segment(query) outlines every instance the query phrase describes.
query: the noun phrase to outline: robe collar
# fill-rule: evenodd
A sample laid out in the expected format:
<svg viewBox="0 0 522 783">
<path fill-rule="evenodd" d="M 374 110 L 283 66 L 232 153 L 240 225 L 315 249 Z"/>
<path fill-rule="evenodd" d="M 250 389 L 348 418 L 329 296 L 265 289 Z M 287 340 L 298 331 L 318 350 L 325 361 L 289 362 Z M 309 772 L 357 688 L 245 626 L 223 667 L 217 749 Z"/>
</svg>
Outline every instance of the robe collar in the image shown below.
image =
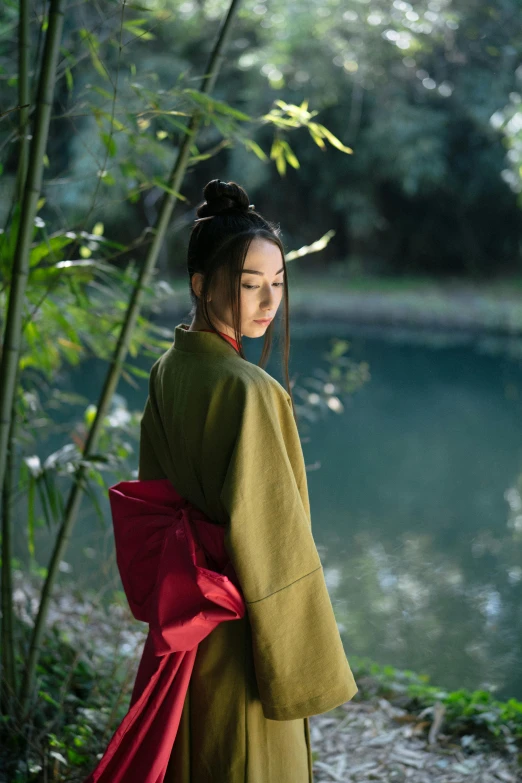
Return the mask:
<svg viewBox="0 0 522 783">
<path fill-rule="evenodd" d="M 189 326 L 183 323 L 176 325 L 173 345 L 174 349 L 186 352 L 203 353 L 216 353 L 229 356 L 237 353 L 238 349 L 237 342 L 231 337 L 220 332 L 225 339 L 222 339 L 212 331 L 203 330 L 189 331 Z"/>
</svg>

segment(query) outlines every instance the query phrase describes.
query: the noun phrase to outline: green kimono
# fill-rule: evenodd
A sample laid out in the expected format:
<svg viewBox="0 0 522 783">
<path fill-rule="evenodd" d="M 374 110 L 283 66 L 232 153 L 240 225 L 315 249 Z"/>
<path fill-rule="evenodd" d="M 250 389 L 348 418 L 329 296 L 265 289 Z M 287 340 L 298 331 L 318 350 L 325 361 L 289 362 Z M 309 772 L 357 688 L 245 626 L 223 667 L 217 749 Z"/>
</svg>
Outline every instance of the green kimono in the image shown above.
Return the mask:
<svg viewBox="0 0 522 783">
<path fill-rule="evenodd" d="M 306 474 L 302 450 L 288 392 L 265 370 L 241 358 L 231 344 L 211 332 L 191 331 L 182 323 L 176 327 L 174 344 L 153 364 L 141 427 L 139 480 L 168 478 L 179 492 L 215 522 L 225 526 L 225 546 L 240 583 L 247 609 L 244 619 L 219 624 L 200 644 L 164 783 L 313 783 L 308 716 L 328 711 L 351 699 L 357 690 L 340 637 L 312 533 Z"/>
</svg>

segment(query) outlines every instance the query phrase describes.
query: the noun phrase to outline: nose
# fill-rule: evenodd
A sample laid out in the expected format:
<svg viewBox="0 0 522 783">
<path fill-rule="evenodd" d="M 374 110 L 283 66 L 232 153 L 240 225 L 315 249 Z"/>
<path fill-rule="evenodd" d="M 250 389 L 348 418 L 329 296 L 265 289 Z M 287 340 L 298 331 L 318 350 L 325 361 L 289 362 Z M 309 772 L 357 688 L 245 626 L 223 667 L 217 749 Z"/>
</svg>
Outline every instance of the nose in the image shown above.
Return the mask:
<svg viewBox="0 0 522 783">
<path fill-rule="evenodd" d="M 262 299 L 262 309 L 270 311 L 272 310 L 276 301 L 276 296 L 270 285 L 264 292 Z"/>
</svg>

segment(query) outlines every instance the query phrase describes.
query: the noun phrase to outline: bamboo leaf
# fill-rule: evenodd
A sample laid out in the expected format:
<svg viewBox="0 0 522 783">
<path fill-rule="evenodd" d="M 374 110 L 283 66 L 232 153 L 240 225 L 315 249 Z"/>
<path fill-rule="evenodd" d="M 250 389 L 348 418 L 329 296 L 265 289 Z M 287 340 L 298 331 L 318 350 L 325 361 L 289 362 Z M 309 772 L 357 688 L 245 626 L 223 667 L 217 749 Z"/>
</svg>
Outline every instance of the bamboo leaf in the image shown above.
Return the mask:
<svg viewBox="0 0 522 783">
<path fill-rule="evenodd" d="M 280 150 L 281 144 L 280 139 L 276 137 L 273 140 L 270 153 L 270 159 L 275 160 L 276 157 L 280 154 Z"/>
<path fill-rule="evenodd" d="M 137 28 L 141 30 L 143 24 L 148 22 L 147 18 L 139 18 L 137 19 L 127 20 L 123 22 L 122 26 L 124 29 L 136 32 L 133 28 Z"/>
<path fill-rule="evenodd" d="M 116 184 L 116 181 L 113 175 L 109 171 L 106 170 L 98 172 L 100 177 L 106 185 L 112 186 Z M 80 251 L 87 250 L 87 248 L 81 248 Z"/>
<path fill-rule="evenodd" d="M 78 233 L 82 238 L 102 244 L 108 247 L 123 251 L 129 249 L 124 244 L 109 239 L 105 237 L 101 237 L 97 235 L 84 231 Z M 111 268 L 109 264 L 106 264 L 106 270 Z M 113 273 L 117 273 L 117 270 L 113 270 Z"/>
<path fill-rule="evenodd" d="M 65 70 L 65 74 L 67 87 L 70 93 L 71 91 L 72 93 L 74 86 L 74 82 L 72 74 L 72 72 L 69 66 L 67 66 Z"/>
<path fill-rule="evenodd" d="M 275 160 L 277 170 L 280 175 L 284 176 L 286 172 L 286 159 L 284 153 L 284 149 L 280 139 L 275 138 L 273 142 L 270 155 L 271 159 Z"/>
<path fill-rule="evenodd" d="M 95 511 L 96 515 L 104 527 L 106 525 L 106 521 L 103 513 L 100 506 L 98 499 L 94 490 L 88 482 L 86 482 L 83 487 L 84 492 L 91 501 Z"/>
<path fill-rule="evenodd" d="M 59 522 L 59 503 L 57 499 L 57 494 L 58 494 L 55 482 L 55 476 L 52 472 L 45 470 L 42 475 L 42 480 L 44 484 L 50 508 L 55 522 Z"/>
<path fill-rule="evenodd" d="M 254 140 L 247 138 L 241 139 L 246 147 L 254 152 L 259 159 L 264 161 L 268 161 L 268 157 L 259 145 Z"/>
<path fill-rule="evenodd" d="M 34 509 L 35 491 L 35 478 L 29 473 L 28 480 L 28 486 L 27 490 L 28 494 L 27 506 L 28 512 L 28 548 L 30 556 L 34 558 L 35 552 L 34 536 L 35 524 L 35 513 Z"/>
<path fill-rule="evenodd" d="M 130 386 L 136 389 L 137 389 L 141 388 L 139 386 L 126 371 L 122 369 L 122 378 L 128 382 Z"/>
<path fill-rule="evenodd" d="M 61 345 L 66 348 L 69 348 L 74 351 L 80 353 L 84 352 L 82 346 L 67 339 L 59 337 L 57 341 Z"/>
<path fill-rule="evenodd" d="M 197 155 L 189 157 L 189 162 L 191 165 L 197 162 L 199 162 L 208 159 L 212 157 L 212 153 L 202 153 Z"/>
<path fill-rule="evenodd" d="M 217 111 L 225 115 L 228 115 L 242 121 L 251 121 L 252 117 L 232 107 L 226 103 L 211 97 L 197 90 L 187 88 L 182 91 L 190 97 L 196 102 L 204 107 L 208 112 Z"/>
<path fill-rule="evenodd" d="M 190 131 L 186 125 L 179 121 L 175 120 L 171 117 L 166 117 L 168 124 L 174 128 L 178 129 L 180 131 L 184 134 L 191 136 L 194 134 Z"/>
<path fill-rule="evenodd" d="M 42 700 L 50 704 L 54 707 L 60 709 L 62 705 L 57 701 L 48 693 L 39 689 L 38 695 Z M 64 763 L 66 763 L 65 759 L 62 755 L 58 753 L 53 752 L 49 754 L 56 758 Z"/>
<path fill-rule="evenodd" d="M 112 100 L 113 98 L 113 94 L 112 94 L 106 90 L 101 87 L 96 85 L 92 85 L 91 88 L 93 90 L 108 100 Z"/>
<path fill-rule="evenodd" d="M 107 72 L 96 52 L 95 53 L 92 49 L 90 53 L 91 55 L 91 59 L 93 66 L 99 75 L 106 80 L 110 80 Z"/>
<path fill-rule="evenodd" d="M 326 146 L 323 140 L 321 133 L 319 129 L 321 127 L 314 123 L 309 123 L 308 129 L 314 141 L 322 150 L 326 150 Z"/>
<path fill-rule="evenodd" d="M 123 123 L 106 111 L 98 108 L 98 114 L 103 117 L 107 119 L 109 123 L 109 126 L 114 128 L 119 131 L 126 131 L 127 127 Z M 112 100 L 112 95 L 109 95 L 110 99 Z"/>
<path fill-rule="evenodd" d="M 66 235 L 51 236 L 45 240 L 30 251 L 29 264 L 32 267 L 39 263 L 42 259 L 59 251 L 71 243 L 74 238 Z"/>
<path fill-rule="evenodd" d="M 317 125 L 318 128 L 320 128 L 322 133 L 334 147 L 348 154 L 353 154 L 353 149 L 344 145 L 329 129 L 322 125 Z"/>
<path fill-rule="evenodd" d="M 135 35 L 135 37 L 143 41 L 152 40 L 156 40 L 156 36 L 152 33 L 148 31 L 143 30 L 140 28 L 127 27 L 127 23 L 123 23 L 123 27 L 129 32 Z"/>
<path fill-rule="evenodd" d="M 330 240 L 335 234 L 335 230 L 331 229 L 318 240 L 309 245 L 302 246 L 301 248 L 288 252 L 285 257 L 288 262 L 296 258 L 304 256 L 314 252 L 318 252 L 326 247 Z"/>
<path fill-rule="evenodd" d="M 282 140 L 281 143 L 285 157 L 287 161 L 294 169 L 299 169 L 300 165 L 298 160 L 287 141 Z"/>
<path fill-rule="evenodd" d="M 188 199 L 178 192 L 169 187 L 167 183 L 159 177 L 154 177 L 152 181 L 155 185 L 161 188 L 175 197 L 185 201 Z"/>
<path fill-rule="evenodd" d="M 285 128 L 289 127 L 292 128 L 296 128 L 301 127 L 301 123 L 300 123 L 294 119 L 284 118 L 280 116 L 275 112 L 272 112 L 266 115 L 263 115 L 262 119 L 264 119 L 279 127 Z"/>
<path fill-rule="evenodd" d="M 45 489 L 39 479 L 36 483 L 36 489 L 37 489 L 45 520 L 49 531 L 53 530 L 52 529 L 52 519 L 51 515 L 49 511 Z"/>
<path fill-rule="evenodd" d="M 109 133 L 101 132 L 101 138 L 107 150 L 110 157 L 114 157 L 116 153 L 117 149 L 115 141 L 113 137 Z"/>
<path fill-rule="evenodd" d="M 105 490 L 106 488 L 105 482 L 102 475 L 100 471 L 95 469 L 91 467 L 89 471 L 91 477 L 102 490 Z M 100 461 L 110 463 L 112 464 L 112 460 L 100 460 Z"/>
<path fill-rule="evenodd" d="M 286 160 L 283 154 L 282 154 L 277 157 L 276 157 L 275 161 L 278 172 L 281 176 L 284 176 L 286 172 Z"/>
<path fill-rule="evenodd" d="M 11 275 L 11 271 L 12 261 L 16 245 L 20 222 L 21 208 L 21 204 L 18 200 L 14 206 L 10 227 L 0 237 L 0 259 L 4 264 L 6 278 Z"/>
<path fill-rule="evenodd" d="M 149 377 L 149 372 L 146 371 L 140 368 L 126 364 L 124 366 L 132 373 L 138 377 L 148 379 Z"/>
</svg>

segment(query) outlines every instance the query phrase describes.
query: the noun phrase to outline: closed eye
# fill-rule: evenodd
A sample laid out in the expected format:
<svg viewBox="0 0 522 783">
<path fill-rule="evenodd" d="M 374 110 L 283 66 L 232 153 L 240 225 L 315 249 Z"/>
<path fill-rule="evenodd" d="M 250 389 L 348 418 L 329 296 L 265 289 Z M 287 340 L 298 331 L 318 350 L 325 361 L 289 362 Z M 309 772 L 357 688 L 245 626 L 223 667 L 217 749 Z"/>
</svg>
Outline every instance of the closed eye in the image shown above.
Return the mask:
<svg viewBox="0 0 522 783">
<path fill-rule="evenodd" d="M 245 284 L 242 284 L 242 287 L 248 289 L 253 289 L 261 287 L 259 286 Z M 278 283 L 274 283 L 275 286 L 280 287 L 284 286 L 284 282 L 280 282 Z"/>
</svg>

